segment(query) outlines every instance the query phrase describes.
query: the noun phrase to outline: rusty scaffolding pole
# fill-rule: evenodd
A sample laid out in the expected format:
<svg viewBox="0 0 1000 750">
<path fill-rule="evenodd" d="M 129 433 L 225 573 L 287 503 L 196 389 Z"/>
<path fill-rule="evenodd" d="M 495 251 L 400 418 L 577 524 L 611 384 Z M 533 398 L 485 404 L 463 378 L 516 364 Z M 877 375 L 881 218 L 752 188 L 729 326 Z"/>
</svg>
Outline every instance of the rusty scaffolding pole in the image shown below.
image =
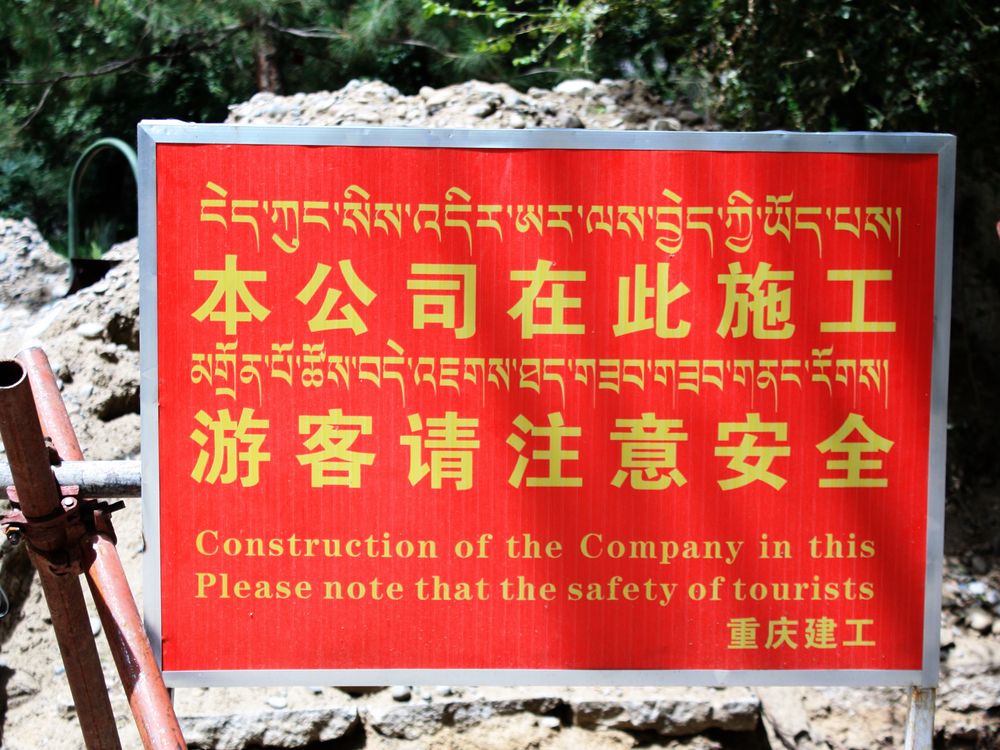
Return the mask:
<svg viewBox="0 0 1000 750">
<path fill-rule="evenodd" d="M 148 750 L 183 750 L 186 745 L 128 585 L 118 554 L 108 506 L 60 486 L 52 470 L 52 462 L 84 460 L 46 356 L 39 348 L 21 352 L 15 360 L 0 360 L 0 432 L 7 452 L 18 510 L 4 517 L 5 530 L 25 537 L 46 597 L 87 749 L 121 748 L 78 574 L 86 576 L 144 747 Z"/>
</svg>

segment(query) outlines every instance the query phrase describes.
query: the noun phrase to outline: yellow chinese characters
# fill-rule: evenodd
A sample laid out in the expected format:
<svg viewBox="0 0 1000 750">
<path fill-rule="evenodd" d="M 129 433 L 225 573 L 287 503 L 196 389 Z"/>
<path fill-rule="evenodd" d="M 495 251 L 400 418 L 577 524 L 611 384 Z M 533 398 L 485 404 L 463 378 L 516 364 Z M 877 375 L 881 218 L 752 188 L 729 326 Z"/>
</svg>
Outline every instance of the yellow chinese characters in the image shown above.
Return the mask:
<svg viewBox="0 0 1000 750">
<path fill-rule="evenodd" d="M 718 441 L 730 441 L 733 435 L 741 435 L 739 445 L 721 445 L 715 448 L 715 456 L 730 457 L 727 467 L 736 475 L 717 481 L 722 490 L 730 490 L 745 486 L 757 481 L 763 482 L 776 490 L 781 490 L 786 483 L 785 479 L 769 469 L 776 458 L 790 456 L 790 449 L 789 445 L 772 445 L 758 444 L 758 436 L 770 435 L 775 443 L 787 443 L 787 422 L 762 423 L 758 413 L 748 413 L 745 422 L 723 422 L 718 425 Z"/>
<path fill-rule="evenodd" d="M 264 271 L 242 271 L 237 269 L 237 256 L 233 254 L 226 254 L 224 268 L 219 270 L 201 269 L 194 271 L 194 280 L 199 281 L 208 281 L 215 282 L 212 290 L 205 302 L 191 314 L 199 323 L 207 319 L 213 322 L 223 322 L 226 336 L 236 335 L 238 324 L 252 320 L 263 321 L 268 317 L 270 311 L 258 302 L 248 288 L 249 283 L 266 281 L 268 274 Z"/>
<path fill-rule="evenodd" d="M 653 412 L 643 412 L 637 417 L 615 419 L 611 431 L 568 425 L 562 412 L 548 413 L 545 422 L 536 424 L 523 414 L 517 416 L 506 442 L 518 454 L 507 482 L 513 487 L 583 487 L 584 481 L 571 466 L 580 460 L 579 441 L 597 436 L 606 441 L 596 455 L 616 455 L 604 480 L 620 490 L 661 491 L 689 484 L 678 455 L 683 444 L 686 462 L 699 463 L 691 448 L 683 419 L 660 418 Z M 235 416 L 229 409 L 219 409 L 214 416 L 201 409 L 195 416 L 196 427 L 189 436 L 200 448 L 191 476 L 196 482 L 253 485 L 259 484 L 261 464 L 272 460 L 272 454 L 263 448 L 270 422 L 246 407 Z M 426 417 L 417 412 L 408 416 L 409 433 L 399 437 L 399 444 L 408 450 L 408 481 L 412 487 L 426 481 L 436 490 L 451 482 L 456 490 L 468 490 L 474 487 L 474 455 L 480 449 L 479 416 L 462 416 L 450 409 L 440 416 Z M 364 469 L 375 464 L 377 454 L 356 449 L 358 441 L 373 434 L 374 417 L 345 414 L 341 408 L 330 408 L 326 413 L 298 415 L 297 423 L 303 451 L 295 456 L 300 465 L 309 467 L 311 486 L 361 487 Z M 764 422 L 755 411 L 740 421 L 718 422 L 714 456 L 729 459 L 716 482 L 723 491 L 739 490 L 759 482 L 779 492 L 788 482 L 778 471 L 777 460 L 791 457 L 787 422 Z M 886 488 L 890 479 L 876 473 L 884 471 L 884 457 L 895 443 L 875 433 L 860 414 L 850 413 L 834 433 L 814 447 L 818 453 L 834 455 L 825 461 L 827 474 L 816 479 L 820 488 Z"/>
<path fill-rule="evenodd" d="M 409 278 L 406 289 L 421 292 L 413 296 L 413 328 L 420 331 L 429 325 L 439 325 L 445 329 L 454 330 L 456 339 L 469 339 L 476 333 L 476 266 L 468 264 L 436 264 L 412 263 L 411 275 L 419 278 Z M 443 276 L 450 278 L 433 278 Z M 456 306 L 456 300 L 461 304 Z"/>
<path fill-rule="evenodd" d="M 330 316 L 343 293 L 340 289 L 327 288 L 318 312 L 308 321 L 309 330 L 313 332 L 343 329 L 349 329 L 357 336 L 368 330 L 366 325 L 351 302 L 339 306 L 340 318 Z M 360 279 L 354 269 L 350 259 L 343 259 L 338 264 L 342 277 L 353 295 L 365 307 L 369 306 L 377 295 Z M 296 295 L 296 299 L 304 305 L 309 304 L 331 272 L 331 267 L 322 263 L 318 263 L 311 278 L 304 288 Z"/>
<path fill-rule="evenodd" d="M 513 487 L 520 487 L 523 481 L 527 487 L 581 487 L 583 483 L 582 477 L 563 476 L 564 463 L 578 460 L 579 452 L 563 445 L 566 438 L 580 438 L 582 428 L 566 426 L 562 413 L 555 412 L 547 415 L 548 425 L 534 425 L 525 415 L 519 415 L 513 422 L 520 434 L 514 432 L 507 438 L 507 442 L 518 454 L 515 466 L 508 480 Z M 545 465 L 546 473 L 542 475 L 525 475 L 531 461 L 536 461 Z M 530 459 L 523 452 L 527 444 L 526 438 L 544 440 L 544 447 L 530 451 Z"/>
<path fill-rule="evenodd" d="M 214 418 L 202 409 L 194 417 L 199 426 L 189 436 L 200 448 L 191 477 L 197 482 L 231 484 L 238 480 L 244 487 L 256 486 L 259 482 L 259 464 L 270 460 L 272 454 L 262 449 L 269 424 L 268 420 L 254 418 L 254 409 L 243 408 L 237 419 L 233 418 L 229 409 L 220 409 Z"/>
<path fill-rule="evenodd" d="M 804 629 L 800 634 L 799 621 L 783 615 L 768 621 L 763 648 L 771 650 L 782 649 L 796 649 L 801 645 L 806 649 L 829 650 L 841 647 L 873 647 L 877 643 L 866 635 L 865 629 L 875 623 L 872 619 L 847 618 L 841 623 L 827 616 L 805 618 Z M 728 621 L 729 641 L 727 648 L 731 650 L 760 649 L 759 633 L 762 623 L 755 617 L 733 617 Z M 839 624 L 848 632 L 841 641 L 837 639 Z"/>
<path fill-rule="evenodd" d="M 452 481 L 456 490 L 467 490 L 473 487 L 473 451 L 479 448 L 479 440 L 475 437 L 479 418 L 460 418 L 456 412 L 448 411 L 441 417 L 431 417 L 426 420 L 426 436 L 419 434 L 405 435 L 400 438 L 400 444 L 409 446 L 410 454 L 408 480 L 413 487 L 429 475 L 431 489 L 440 489 L 445 480 Z M 409 427 L 413 433 L 423 433 L 425 427 L 424 421 L 420 414 L 411 414 L 408 418 Z M 429 463 L 424 457 L 425 452 L 429 454 Z"/>
<path fill-rule="evenodd" d="M 361 487 L 361 467 L 373 465 L 375 454 L 351 450 L 354 444 L 361 435 L 372 435 L 372 420 L 370 416 L 345 416 L 339 407 L 323 415 L 303 415 L 298 418 L 299 434 L 308 436 L 302 443 L 308 452 L 297 456 L 298 463 L 310 466 L 311 487 L 319 487 L 335 485 L 356 488 Z"/>
<path fill-rule="evenodd" d="M 835 639 L 836 621 L 828 617 L 821 617 L 819 618 L 810 618 L 806 620 L 805 634 L 805 648 L 828 649 L 836 648 L 837 644 Z"/>
<path fill-rule="evenodd" d="M 793 637 L 797 634 L 797 621 L 791 620 L 783 616 L 778 619 L 769 621 L 767 639 L 765 643 L 765 648 L 774 649 L 786 646 L 793 649 L 797 648 L 797 644 Z"/>
<path fill-rule="evenodd" d="M 827 488 L 864 487 L 874 487 L 883 488 L 888 486 L 888 478 L 868 475 L 862 476 L 862 472 L 877 471 L 882 469 L 882 460 L 878 458 L 864 458 L 865 454 L 888 453 L 893 446 L 894 442 L 877 434 L 866 424 L 863 416 L 851 412 L 835 433 L 816 446 L 821 453 L 845 454 L 843 459 L 831 459 L 826 462 L 826 468 L 831 471 L 844 472 L 841 476 L 820 478 L 818 486 Z"/>
<path fill-rule="evenodd" d="M 539 260 L 534 270 L 511 271 L 510 277 L 512 281 L 523 281 L 530 282 L 523 289 L 519 301 L 507 311 L 509 317 L 521 320 L 521 338 L 529 339 L 538 334 L 584 334 L 585 326 L 581 323 L 568 323 L 565 319 L 566 310 L 582 308 L 581 298 L 566 296 L 566 282 L 582 282 L 586 280 L 586 271 L 553 271 L 553 261 Z M 539 308 L 548 310 L 548 322 L 537 321 L 535 316 Z M 549 296 L 542 296 L 543 289 L 549 286 Z"/>
<path fill-rule="evenodd" d="M 616 487 L 622 487 L 627 479 L 631 488 L 641 490 L 662 490 L 672 485 L 683 486 L 687 480 L 677 467 L 677 442 L 688 440 L 688 433 L 678 431 L 684 426 L 681 420 L 657 419 L 652 412 L 642 414 L 640 419 L 616 419 L 616 425 L 621 431 L 611 433 L 611 440 L 621 442 L 620 468 L 610 483 Z"/>
<path fill-rule="evenodd" d="M 728 647 L 730 649 L 739 650 L 754 649 L 758 648 L 757 641 L 757 633 L 760 627 L 759 621 L 754 617 L 730 618 L 728 625 L 730 632 L 730 641 Z"/>
<path fill-rule="evenodd" d="M 794 271 L 772 271 L 769 263 L 760 262 L 752 275 L 743 271 L 740 262 L 729 263 L 729 273 L 718 275 L 718 283 L 725 288 L 725 305 L 722 319 L 717 329 L 718 336 L 738 338 L 746 336 L 749 329 L 755 339 L 788 339 L 794 333 L 795 325 L 789 322 L 791 311 L 791 290 L 779 283 L 794 280 Z"/>
<path fill-rule="evenodd" d="M 892 281 L 892 271 L 885 269 L 837 269 L 827 271 L 827 280 L 832 281 L 849 281 L 852 286 L 851 320 L 841 322 L 821 322 L 820 332 L 845 333 L 896 332 L 896 323 L 891 321 L 870 321 L 865 319 L 866 284 L 872 281 Z"/>
<path fill-rule="evenodd" d="M 653 329 L 658 338 L 682 338 L 688 335 L 691 322 L 682 320 L 672 327 L 668 322 L 668 306 L 689 292 L 689 288 L 682 282 L 678 283 L 671 288 L 669 284 L 669 263 L 657 263 L 655 287 L 648 286 L 646 264 L 635 265 L 634 281 L 625 275 L 618 278 L 618 317 L 613 329 L 615 336 L 621 336 L 645 330 Z M 653 302 L 653 317 L 649 317 L 649 302 Z"/>
</svg>

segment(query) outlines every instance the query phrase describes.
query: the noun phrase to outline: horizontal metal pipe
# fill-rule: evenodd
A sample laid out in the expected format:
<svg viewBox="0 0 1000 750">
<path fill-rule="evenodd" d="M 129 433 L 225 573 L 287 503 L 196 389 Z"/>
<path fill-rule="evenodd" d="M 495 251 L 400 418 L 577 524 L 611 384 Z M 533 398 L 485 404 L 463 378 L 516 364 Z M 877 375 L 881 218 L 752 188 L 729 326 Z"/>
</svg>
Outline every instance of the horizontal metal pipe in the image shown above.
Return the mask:
<svg viewBox="0 0 1000 750">
<path fill-rule="evenodd" d="M 141 462 L 128 460 L 104 461 L 78 461 L 68 460 L 52 468 L 57 482 L 60 486 L 79 486 L 79 497 L 96 498 L 137 498 L 141 496 Z M 0 498 L 6 497 L 6 489 L 14 484 L 9 465 L 0 462 Z"/>
</svg>

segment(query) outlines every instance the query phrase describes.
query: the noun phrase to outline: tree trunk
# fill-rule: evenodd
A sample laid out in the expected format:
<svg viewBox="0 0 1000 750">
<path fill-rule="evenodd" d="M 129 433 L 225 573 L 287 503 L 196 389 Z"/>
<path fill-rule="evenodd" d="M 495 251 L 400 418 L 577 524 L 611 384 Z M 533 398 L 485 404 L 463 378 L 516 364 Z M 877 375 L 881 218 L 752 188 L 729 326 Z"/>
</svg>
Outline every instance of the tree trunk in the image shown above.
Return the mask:
<svg viewBox="0 0 1000 750">
<path fill-rule="evenodd" d="M 282 90 L 280 72 L 276 61 L 278 52 L 272 29 L 267 25 L 265 17 L 261 16 L 258 19 L 254 53 L 256 64 L 256 82 L 258 91 L 279 94 Z"/>
</svg>

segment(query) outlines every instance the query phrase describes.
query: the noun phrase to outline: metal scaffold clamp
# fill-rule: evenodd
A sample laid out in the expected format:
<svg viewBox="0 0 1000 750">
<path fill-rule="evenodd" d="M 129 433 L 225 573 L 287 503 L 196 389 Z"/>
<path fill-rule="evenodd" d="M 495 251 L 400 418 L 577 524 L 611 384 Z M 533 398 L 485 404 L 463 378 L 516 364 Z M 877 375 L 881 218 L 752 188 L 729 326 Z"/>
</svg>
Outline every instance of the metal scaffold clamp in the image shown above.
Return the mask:
<svg viewBox="0 0 1000 750">
<path fill-rule="evenodd" d="M 116 544 L 117 540 L 111 521 L 111 513 L 125 508 L 124 502 L 109 503 L 88 498 L 80 498 L 80 487 L 76 485 L 60 485 L 60 506 L 52 513 L 39 517 L 27 517 L 20 508 L 15 487 L 7 487 L 7 495 L 17 508 L 0 516 L 0 525 L 9 542 L 14 546 L 24 541 L 44 560 L 55 575 L 82 575 L 84 571 L 84 542 L 96 534 L 101 534 Z"/>
</svg>

